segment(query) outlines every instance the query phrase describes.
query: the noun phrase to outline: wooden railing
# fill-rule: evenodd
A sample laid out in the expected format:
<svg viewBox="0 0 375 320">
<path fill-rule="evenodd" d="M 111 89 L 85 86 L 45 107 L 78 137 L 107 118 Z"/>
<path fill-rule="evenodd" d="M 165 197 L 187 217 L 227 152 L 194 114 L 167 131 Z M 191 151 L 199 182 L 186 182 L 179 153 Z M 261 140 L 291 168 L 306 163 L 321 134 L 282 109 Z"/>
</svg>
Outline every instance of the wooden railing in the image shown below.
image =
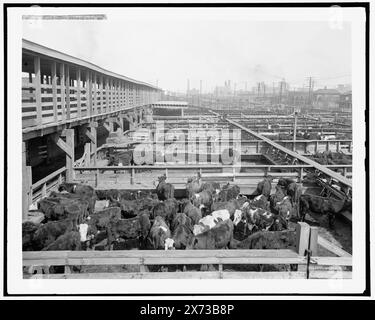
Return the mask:
<svg viewBox="0 0 375 320">
<path fill-rule="evenodd" d="M 226 173 L 214 172 L 210 174 L 211 178 L 218 177 L 223 177 L 224 174 L 234 180 L 237 178 L 262 178 L 268 175 L 275 177 L 281 177 L 285 176 L 296 177 L 301 181 L 306 175 L 305 169 L 314 169 L 314 165 L 224 165 L 196 164 L 198 165 L 190 164 L 183 165 L 181 164 L 167 164 L 163 165 L 147 165 L 135 166 L 131 165 L 127 166 L 106 166 L 84 167 L 74 167 L 73 170 L 81 173 L 86 172 L 93 172 L 95 175 L 95 181 L 100 181 L 100 174 L 109 171 L 115 171 L 118 173 L 125 171 L 130 171 L 131 177 L 130 183 L 134 183 L 136 172 L 149 171 L 163 171 L 167 177 L 169 173 L 175 170 L 196 170 L 204 175 L 203 169 L 216 169 L 220 170 L 227 169 L 231 169 L 230 173 Z M 332 169 L 341 169 L 347 176 L 351 175 L 351 165 L 328 165 L 324 167 Z M 242 169 L 252 169 L 253 172 L 238 172 Z M 274 170 L 283 170 L 283 172 L 278 172 Z M 183 177 L 184 182 L 187 177 Z M 284 171 L 286 170 L 290 173 Z"/>
<path fill-rule="evenodd" d="M 350 254 L 325 240 L 319 242 L 318 229 L 310 226 L 305 223 L 297 223 L 297 246 L 295 250 L 287 249 L 276 250 L 272 249 L 260 250 L 253 249 L 213 250 L 132 250 L 110 251 L 57 251 L 23 252 L 23 265 L 26 270 L 23 278 L 60 279 L 79 279 L 88 278 L 92 279 L 109 278 L 119 279 L 124 278 L 130 278 L 134 279 L 145 278 L 163 279 L 168 278 L 196 278 L 209 279 L 216 278 L 220 279 L 237 278 L 274 279 L 272 278 L 303 279 L 327 278 L 334 279 L 347 279 L 352 277 L 352 271 L 343 270 L 343 267 L 352 267 L 352 258 Z M 76 266 L 108 266 L 106 265 L 117 266 L 131 265 L 139 266 L 139 272 L 119 272 L 73 273 L 71 267 Z M 154 265 L 159 266 L 184 265 L 208 265 L 206 264 L 217 265 L 217 271 L 160 272 L 149 272 L 148 266 Z M 234 271 L 224 267 L 227 265 L 297 265 L 297 271 L 270 271 L 266 272 L 250 271 Z M 339 256 L 317 256 L 317 250 L 320 243 L 328 250 Z M 49 266 L 64 266 L 65 273 L 55 274 L 49 274 Z"/>
<path fill-rule="evenodd" d="M 25 275 L 26 278 L 41 278 L 56 279 L 67 278 L 71 279 L 94 278 L 113 278 L 117 279 L 126 278 L 200 278 L 208 279 L 213 278 L 225 279 L 232 278 L 255 278 L 259 279 L 270 278 L 290 278 L 307 279 L 324 278 L 351 279 L 352 271 L 334 270 L 318 270 L 318 267 L 327 266 L 352 266 L 352 257 L 311 257 L 309 264 L 310 269 L 308 276 L 306 271 L 270 271 L 266 272 L 250 271 L 235 271 L 225 270 L 225 265 L 286 265 L 295 264 L 307 267 L 308 263 L 306 256 L 299 255 L 294 251 L 286 249 L 276 250 L 268 249 L 266 250 L 175 250 L 171 251 L 141 250 L 111 251 L 61 251 L 23 252 L 23 266 L 29 268 L 29 275 Z M 204 264 L 218 265 L 218 271 L 207 271 L 201 272 L 197 271 L 183 272 L 147 272 L 149 265 L 167 266 L 174 265 L 202 265 Z M 88 266 L 102 266 L 109 265 L 113 266 L 134 265 L 139 266 L 140 272 L 121 272 L 111 273 L 107 272 L 89 273 L 72 273 L 70 267 L 75 266 Z M 64 266 L 66 271 L 62 274 L 40 274 L 32 275 L 33 271 L 40 267 L 48 267 L 51 266 Z"/>
<path fill-rule="evenodd" d="M 327 175 L 331 177 L 342 184 L 352 188 L 352 181 L 341 175 L 337 173 L 330 170 L 328 166 L 324 166 L 317 163 L 308 158 L 290 150 L 261 135 L 245 127 L 244 126 L 229 119 L 225 119 L 230 123 L 245 131 L 249 133 L 253 136 L 266 142 L 272 147 L 283 152 L 291 157 L 296 159 L 306 164 L 311 165 L 316 169 Z"/>
<path fill-rule="evenodd" d="M 42 125 L 50 123 L 59 123 L 89 116 L 104 114 L 125 108 L 143 106 L 159 100 L 161 90 L 148 84 L 116 74 L 85 61 L 39 45 L 23 39 L 22 71 L 24 75 L 22 79 L 22 128 Z"/>
<path fill-rule="evenodd" d="M 318 152 L 328 151 L 335 152 L 340 152 L 345 151 L 346 154 L 350 155 L 353 147 L 352 140 L 346 140 L 272 140 L 275 142 L 292 150 L 295 144 L 295 152 L 305 155 L 312 155 Z M 220 141 L 200 139 L 200 143 L 207 142 L 208 144 L 221 144 L 226 143 L 230 144 L 235 143 L 241 143 L 242 153 L 248 149 L 252 151 L 252 154 L 257 154 L 261 153 L 261 150 L 269 147 L 268 143 L 262 140 L 234 139 L 230 139 L 220 138 Z M 187 145 L 189 142 L 186 137 L 186 141 L 156 142 L 150 142 L 150 144 L 157 145 L 179 144 L 183 144 Z M 110 146 L 116 149 L 124 149 L 129 147 L 118 144 L 111 144 Z M 143 143 L 149 143 L 148 141 Z"/>
<path fill-rule="evenodd" d="M 58 186 L 65 181 L 65 177 L 66 167 L 64 166 L 35 183 L 31 186 L 31 201 L 32 202 L 27 205 L 29 206 L 36 203 L 37 202 L 41 199 L 45 197 L 52 191 L 53 191 L 57 190 Z"/>
</svg>

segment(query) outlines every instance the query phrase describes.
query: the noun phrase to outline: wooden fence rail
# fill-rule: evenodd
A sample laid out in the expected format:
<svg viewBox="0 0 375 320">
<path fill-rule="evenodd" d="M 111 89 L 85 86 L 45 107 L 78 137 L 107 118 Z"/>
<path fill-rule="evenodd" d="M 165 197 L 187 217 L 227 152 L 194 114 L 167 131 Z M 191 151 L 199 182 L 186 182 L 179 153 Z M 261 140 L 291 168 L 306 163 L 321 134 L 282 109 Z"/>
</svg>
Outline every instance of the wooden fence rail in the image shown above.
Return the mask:
<svg viewBox="0 0 375 320">
<path fill-rule="evenodd" d="M 323 257 L 317 256 L 317 229 L 313 229 L 306 223 L 300 222 L 297 226 L 297 245 L 296 250 L 287 249 L 217 250 L 130 250 L 108 251 L 55 251 L 23 252 L 24 278 L 58 279 L 63 278 L 199 278 L 286 278 L 298 278 L 303 279 L 324 278 L 325 271 L 328 278 L 351 278 L 351 271 L 342 270 L 342 267 L 352 267 L 352 258 L 345 250 L 342 257 Z M 224 265 L 298 265 L 298 271 L 263 272 L 245 271 L 235 272 L 231 269 L 225 268 Z M 195 265 L 208 265 L 206 264 L 217 265 L 217 271 L 193 272 L 148 272 L 148 266 Z M 72 273 L 71 266 L 109 266 L 115 266 L 134 265 L 139 266 L 139 272 L 120 272 L 112 273 L 106 272 L 90 273 Z M 49 266 L 64 266 L 65 273 L 61 274 L 49 274 Z M 308 269 L 316 266 L 333 266 L 337 271 Z"/>
</svg>

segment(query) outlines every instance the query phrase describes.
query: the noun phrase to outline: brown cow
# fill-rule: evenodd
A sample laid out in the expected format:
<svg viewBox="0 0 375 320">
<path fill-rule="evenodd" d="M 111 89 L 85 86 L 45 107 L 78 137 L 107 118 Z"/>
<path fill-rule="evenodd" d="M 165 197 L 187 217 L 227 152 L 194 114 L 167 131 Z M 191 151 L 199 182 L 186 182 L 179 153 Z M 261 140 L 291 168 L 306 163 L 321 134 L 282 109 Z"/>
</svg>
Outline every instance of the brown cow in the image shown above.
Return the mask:
<svg viewBox="0 0 375 320">
<path fill-rule="evenodd" d="M 159 216 L 163 217 L 163 218 L 168 225 L 170 225 L 174 218 L 178 210 L 178 204 L 177 200 L 173 199 L 168 199 L 164 201 L 157 204 L 154 208 L 153 213 L 153 217 Z"/>
<path fill-rule="evenodd" d="M 300 196 L 300 208 L 301 220 L 304 221 L 306 213 L 310 210 L 314 212 L 323 214 L 324 215 L 328 215 L 329 225 L 330 229 L 334 227 L 334 222 L 336 214 L 337 214 L 346 209 L 351 211 L 351 201 L 347 200 L 348 199 L 340 200 L 330 198 L 326 198 L 313 195 L 305 194 Z"/>
<path fill-rule="evenodd" d="M 193 237 L 187 248 L 190 249 L 218 249 L 229 248 L 233 238 L 233 222 L 229 219 L 227 220 L 218 222 L 215 227 Z"/>
<path fill-rule="evenodd" d="M 263 195 L 268 199 L 270 196 L 272 187 L 272 183 L 273 177 L 268 175 L 268 176 L 265 177 L 265 179 L 259 182 L 255 191 L 253 194 L 254 195 Z"/>
<path fill-rule="evenodd" d="M 73 231 L 77 231 L 77 226 L 72 219 L 66 219 L 64 220 L 56 221 L 52 221 L 40 226 L 36 231 L 33 237 L 33 247 L 35 247 L 35 250 L 40 250 L 54 242 L 58 237 L 68 232 Z"/>
<path fill-rule="evenodd" d="M 164 173 L 164 175 L 159 177 L 158 180 L 159 182 L 156 188 L 156 192 L 159 199 L 163 201 L 168 199 L 170 198 L 174 198 L 174 186 L 171 184 L 166 182 L 166 176 Z"/>
<path fill-rule="evenodd" d="M 236 185 L 230 185 L 228 182 L 227 185 L 224 185 L 217 198 L 218 201 L 228 201 L 234 199 L 236 199 L 240 193 L 240 188 Z"/>
<path fill-rule="evenodd" d="M 42 251 L 47 251 L 66 250 L 72 251 L 77 250 L 81 250 L 81 245 L 80 236 L 79 232 L 75 231 L 70 231 L 65 233 L 60 236 L 53 242 L 49 244 L 49 245 L 42 249 Z"/>
<path fill-rule="evenodd" d="M 194 224 L 198 224 L 200 219 L 202 218 L 202 215 L 201 210 L 193 205 L 190 200 L 186 199 L 183 199 L 181 203 L 181 209 L 180 211 L 184 213 L 191 219 L 193 225 Z"/>
<path fill-rule="evenodd" d="M 192 199 L 190 198 L 196 193 L 198 193 L 202 191 L 202 183 L 200 174 L 198 171 L 197 177 L 192 177 L 188 178 L 186 185 L 186 195 L 188 199 Z"/>
<path fill-rule="evenodd" d="M 166 240 L 171 238 L 171 233 L 169 227 L 161 216 L 156 216 L 148 237 L 150 249 L 160 250 L 167 249 L 165 248 L 166 242 Z"/>
<path fill-rule="evenodd" d="M 195 206 L 200 209 L 210 210 L 211 206 L 213 202 L 213 198 L 211 192 L 206 190 L 203 191 L 198 193 L 196 193 L 194 194 L 191 200 L 194 206 Z"/>
</svg>

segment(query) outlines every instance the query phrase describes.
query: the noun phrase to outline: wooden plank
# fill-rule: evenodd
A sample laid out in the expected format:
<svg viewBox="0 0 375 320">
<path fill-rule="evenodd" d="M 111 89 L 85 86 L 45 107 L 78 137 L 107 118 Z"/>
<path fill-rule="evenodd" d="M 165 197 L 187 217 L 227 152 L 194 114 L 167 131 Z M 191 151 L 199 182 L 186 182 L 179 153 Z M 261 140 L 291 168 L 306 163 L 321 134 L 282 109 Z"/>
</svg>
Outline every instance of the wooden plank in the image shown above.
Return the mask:
<svg viewBox="0 0 375 320">
<path fill-rule="evenodd" d="M 34 191 L 34 190 L 39 188 L 45 184 L 51 184 L 56 182 L 58 185 L 62 183 L 62 172 L 63 174 L 66 170 L 66 168 L 65 166 L 61 168 L 50 174 L 44 178 L 40 180 L 31 186 L 31 190 Z"/>
<path fill-rule="evenodd" d="M 93 113 L 92 110 L 92 88 L 90 71 L 88 70 L 86 70 L 86 103 L 89 117 L 90 115 L 91 117 Z"/>
<path fill-rule="evenodd" d="M 247 265 L 256 264 L 301 264 L 305 263 L 305 259 L 302 257 L 251 257 L 247 258 L 239 257 L 199 257 L 198 258 L 192 257 L 172 257 L 168 258 L 164 257 L 144 257 L 144 264 L 151 265 L 164 265 L 187 264 L 243 264 Z"/>
<path fill-rule="evenodd" d="M 196 271 L 189 271 L 185 272 L 139 272 L 135 273 L 131 272 L 115 273 L 80 273 L 37 275 L 24 275 L 24 278 L 31 279 L 304 279 L 304 273 L 298 272 L 225 272 L 227 271 L 221 272 L 210 271 L 206 272 Z"/>
<path fill-rule="evenodd" d="M 97 157 L 97 128 L 93 126 L 89 128 L 91 129 L 90 130 L 91 136 L 93 139 L 89 138 L 91 139 L 91 150 L 93 154 L 92 162 L 94 166 L 96 165 Z"/>
<path fill-rule="evenodd" d="M 309 248 L 311 252 L 312 256 L 316 256 L 318 252 L 318 227 L 312 226 L 310 228 L 310 233 Z"/>
<path fill-rule="evenodd" d="M 156 166 L 152 165 L 132 166 L 123 166 L 122 168 L 130 169 L 133 167 L 136 169 L 146 169 L 163 170 L 167 168 L 170 169 L 201 169 L 199 168 L 206 169 L 215 169 L 230 168 L 255 169 L 288 169 L 311 168 L 311 166 L 299 165 L 240 165 L 242 164 L 236 165 L 228 165 L 206 164 L 188 164 L 184 165 L 178 164 L 175 165 L 168 164 Z M 104 170 L 107 168 L 111 168 L 111 170 L 118 168 L 116 167 L 104 166 L 102 167 L 97 167 L 85 168 L 88 170 L 92 169 L 93 170 L 99 169 Z M 337 168 L 342 168 L 346 165 L 338 165 L 336 166 L 330 166 Z M 348 166 L 351 167 L 351 165 Z"/>
<path fill-rule="evenodd" d="M 351 254 L 350 254 L 341 248 L 335 245 L 331 242 L 320 236 L 318 236 L 317 241 L 318 244 L 327 250 L 337 255 L 337 256 L 346 257 L 351 257 Z"/>
<path fill-rule="evenodd" d="M 35 76 L 34 80 L 35 92 L 35 103 L 37 115 L 37 120 L 36 120 L 38 124 L 42 124 L 42 119 L 41 90 L 41 78 L 40 61 L 40 57 L 35 55 L 34 60 L 34 70 Z"/>
<path fill-rule="evenodd" d="M 74 129 L 66 129 L 66 144 L 71 152 L 70 154 L 66 153 L 66 178 L 67 182 L 73 182 L 74 178 L 74 173 L 73 169 L 74 161 Z"/>
<path fill-rule="evenodd" d="M 117 79 L 116 83 L 117 83 L 116 89 L 117 91 L 117 106 L 119 110 L 121 108 L 120 97 L 120 83 Z"/>
<path fill-rule="evenodd" d="M 309 279 L 352 279 L 352 272 L 350 271 L 315 271 L 311 270 L 309 274 Z"/>
<path fill-rule="evenodd" d="M 115 258 L 162 258 L 160 257 L 173 258 L 177 257 L 182 258 L 203 258 L 207 257 L 224 258 L 294 258 L 301 257 L 295 251 L 288 249 L 254 249 L 250 250 L 244 249 L 238 249 L 234 250 L 154 250 L 125 250 L 103 251 L 27 251 L 23 252 L 23 261 L 39 259 L 56 259 L 91 258 Z"/>
<path fill-rule="evenodd" d="M 69 65 L 66 65 L 65 68 L 65 74 L 66 92 L 66 119 L 69 120 L 71 119 L 70 99 L 70 70 Z"/>
<path fill-rule="evenodd" d="M 73 152 L 70 148 L 70 147 L 66 142 L 56 135 L 56 137 L 54 139 L 55 143 L 68 155 L 71 156 Z"/>
<path fill-rule="evenodd" d="M 85 145 L 85 149 L 84 153 L 85 157 L 85 166 L 89 166 L 91 162 L 91 145 L 90 143 L 86 143 Z"/>
<path fill-rule="evenodd" d="M 60 65 L 60 89 L 61 103 L 62 121 L 66 121 L 66 109 L 65 88 L 65 67 L 63 63 L 61 64 Z"/>
<path fill-rule="evenodd" d="M 30 187 L 32 181 L 30 180 L 31 178 L 28 174 L 28 170 L 26 164 L 27 153 L 26 146 L 26 142 L 22 142 L 22 218 L 25 219 L 27 218 L 30 204 L 30 198 L 29 193 L 31 189 Z"/>
<path fill-rule="evenodd" d="M 104 113 L 106 110 L 104 108 L 104 79 L 102 74 L 100 77 L 100 93 L 101 109 L 101 113 Z M 107 104 L 106 107 L 107 109 Z"/>
<path fill-rule="evenodd" d="M 106 99 L 105 97 L 106 103 L 106 111 L 111 111 L 111 107 L 109 103 L 109 81 L 108 77 L 105 77 L 105 87 Z"/>
<path fill-rule="evenodd" d="M 56 61 L 53 61 L 51 65 L 51 69 L 52 85 L 52 94 L 53 112 L 53 117 L 55 124 L 57 121 L 57 112 L 58 114 L 57 107 L 57 84 L 56 65 Z"/>
<path fill-rule="evenodd" d="M 95 72 L 93 72 L 92 75 L 92 80 L 93 78 L 92 84 L 94 92 L 93 97 L 93 104 L 92 102 L 93 108 L 93 114 L 97 115 L 98 113 L 98 109 L 97 92 L 97 77 Z M 91 93 L 92 95 L 92 90 Z"/>
<path fill-rule="evenodd" d="M 352 266 L 352 257 L 348 257 L 347 256 L 343 257 L 312 257 L 311 259 L 311 263 L 314 264 L 320 265 L 337 266 Z"/>
<path fill-rule="evenodd" d="M 96 138 L 91 132 L 88 128 L 85 133 L 86 135 L 90 140 L 90 141 L 95 143 L 96 142 Z"/>
<path fill-rule="evenodd" d="M 298 222 L 296 228 L 297 249 L 297 253 L 302 256 L 306 255 L 305 254 L 305 251 L 309 249 L 310 228 L 310 227 L 307 223 L 303 222 Z"/>
<path fill-rule="evenodd" d="M 81 72 L 80 68 L 77 68 L 76 72 L 77 86 L 77 106 L 77 117 L 80 118 L 81 118 L 82 113 L 81 98 Z"/>
</svg>

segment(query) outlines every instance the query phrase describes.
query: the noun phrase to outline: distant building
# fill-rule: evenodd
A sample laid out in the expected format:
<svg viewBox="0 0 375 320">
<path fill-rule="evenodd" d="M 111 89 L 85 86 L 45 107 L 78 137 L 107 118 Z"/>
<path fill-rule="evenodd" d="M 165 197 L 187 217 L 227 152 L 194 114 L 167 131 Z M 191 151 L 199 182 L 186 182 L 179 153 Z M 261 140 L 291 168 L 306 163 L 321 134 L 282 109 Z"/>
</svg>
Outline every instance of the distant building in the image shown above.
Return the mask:
<svg viewBox="0 0 375 320">
<path fill-rule="evenodd" d="M 314 92 L 314 96 L 313 103 L 315 107 L 322 108 L 328 108 L 330 109 L 339 107 L 340 93 L 338 90 L 334 89 L 327 89 L 326 87 L 323 89 L 319 89 L 315 91 Z"/>
<path fill-rule="evenodd" d="M 352 109 L 352 92 L 350 91 L 351 92 L 347 92 L 340 95 L 339 102 L 339 107 L 341 111 L 351 111 Z"/>
<path fill-rule="evenodd" d="M 153 114 L 156 116 L 184 116 L 184 111 L 188 106 L 188 102 L 184 101 L 159 101 L 151 104 L 153 110 Z"/>
<path fill-rule="evenodd" d="M 228 96 L 232 94 L 231 86 L 230 81 L 229 79 L 227 82 L 226 80 L 224 86 L 216 86 L 214 92 L 215 96 L 221 97 L 226 96 Z"/>
<path fill-rule="evenodd" d="M 346 93 L 351 91 L 352 89 L 350 84 L 339 84 L 336 89 L 342 94 Z"/>
</svg>

